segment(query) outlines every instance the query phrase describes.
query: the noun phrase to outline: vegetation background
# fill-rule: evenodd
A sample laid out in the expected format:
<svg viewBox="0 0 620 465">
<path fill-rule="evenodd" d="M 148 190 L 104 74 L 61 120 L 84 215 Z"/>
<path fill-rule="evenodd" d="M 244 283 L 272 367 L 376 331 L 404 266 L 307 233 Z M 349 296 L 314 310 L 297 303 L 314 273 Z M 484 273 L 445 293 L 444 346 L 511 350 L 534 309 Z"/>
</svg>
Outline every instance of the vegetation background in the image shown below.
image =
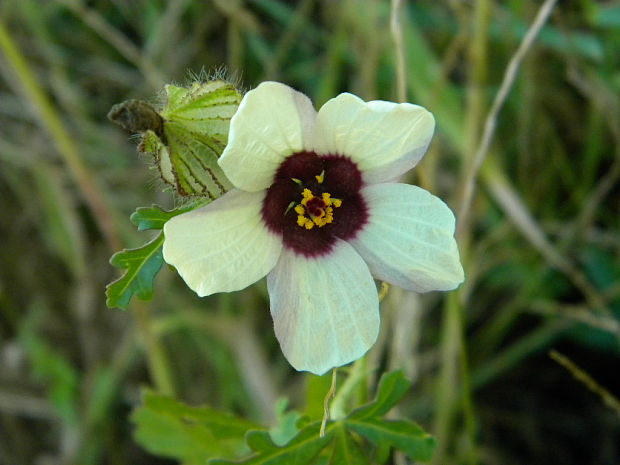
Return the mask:
<svg viewBox="0 0 620 465">
<path fill-rule="evenodd" d="M 399 19 L 402 43 L 399 47 L 389 23 L 393 5 L 386 0 L 213 0 L 1 0 L 0 17 L 0 464 L 167 464 L 173 460 L 148 454 L 133 441 L 130 413 L 140 402 L 140 387 L 147 386 L 193 404 L 203 403 L 262 422 L 274 422 L 276 399 L 287 396 L 293 408 L 319 412 L 327 384 L 291 370 L 282 356 L 272 332 L 264 283 L 235 294 L 198 299 L 171 270 L 160 272 L 152 302 L 134 301 L 127 312 L 105 308 L 104 288 L 120 272 L 107 263 L 113 251 L 143 244 L 150 235 L 136 232 L 127 218 L 136 207 L 157 203 L 168 208 L 174 205 L 132 139 L 105 119 L 111 105 L 131 97 L 155 101 L 165 82 L 185 83 L 188 71 L 225 69 L 247 89 L 266 79 L 280 80 L 308 94 L 318 106 L 341 91 L 350 91 L 366 99 L 399 100 L 397 68 L 402 51 L 407 100 L 424 105 L 437 116 L 437 132 L 429 153 L 409 179 L 442 197 L 458 212 L 485 120 L 509 62 L 541 4 L 535 0 L 402 1 Z M 415 383 L 398 414 L 417 421 L 438 438 L 436 464 L 620 464 L 620 410 L 614 398 L 620 391 L 620 3 L 589 0 L 561 0 L 526 57 L 499 117 L 494 140 L 477 179 L 473 206 L 458 235 L 468 280 L 458 292 L 417 296 L 392 288 L 382 306 L 382 336 L 369 355 L 369 386 L 383 370 L 401 367 Z M 608 393 L 593 393 L 548 354 L 554 348 L 587 372 Z"/>
</svg>

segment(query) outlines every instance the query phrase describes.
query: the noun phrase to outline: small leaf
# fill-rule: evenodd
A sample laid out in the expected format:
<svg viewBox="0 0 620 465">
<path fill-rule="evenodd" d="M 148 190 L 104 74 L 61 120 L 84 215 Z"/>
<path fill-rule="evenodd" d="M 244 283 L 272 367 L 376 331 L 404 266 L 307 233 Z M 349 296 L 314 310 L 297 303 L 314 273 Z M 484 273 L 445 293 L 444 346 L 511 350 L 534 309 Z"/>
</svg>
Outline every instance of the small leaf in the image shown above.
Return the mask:
<svg viewBox="0 0 620 465">
<path fill-rule="evenodd" d="M 385 414 L 401 400 L 410 386 L 410 382 L 406 379 L 401 370 L 382 375 L 375 399 L 370 403 L 354 411 L 342 421 L 348 429 L 363 436 L 377 447 L 380 457 L 384 455 L 386 446 L 402 450 L 406 455 L 415 460 L 424 461 L 430 460 L 435 446 L 435 439 L 426 433 L 421 427 L 411 421 L 399 420 L 385 420 L 381 418 Z"/>
<path fill-rule="evenodd" d="M 236 464 L 255 465 L 308 465 L 312 463 L 318 455 L 333 439 L 333 434 L 330 430 L 323 438 L 319 436 L 320 423 L 316 422 L 300 431 L 298 435 L 285 445 L 280 447 L 273 443 L 268 432 L 262 431 L 253 431 L 248 433 L 246 440 L 248 444 L 256 453 L 243 461 L 236 462 L 225 460 L 215 460 L 209 461 L 209 465 L 232 465 Z"/>
<path fill-rule="evenodd" d="M 429 461 L 432 457 L 435 446 L 435 439 L 424 431 L 421 427 L 411 421 L 401 420 L 386 420 L 367 418 L 362 421 L 348 420 L 343 420 L 348 428 L 363 436 L 378 447 L 387 444 L 404 452 L 409 458 L 419 461 Z"/>
<path fill-rule="evenodd" d="M 154 230 L 163 229 L 164 224 L 173 217 L 205 205 L 209 201 L 200 201 L 198 202 L 194 202 L 183 207 L 169 211 L 163 210 L 159 205 L 153 205 L 150 207 L 139 207 L 130 217 L 130 221 L 135 225 L 136 225 L 139 231 L 148 230 Z"/>
<path fill-rule="evenodd" d="M 128 270 L 121 277 L 109 284 L 106 289 L 107 298 L 106 303 L 109 308 L 119 308 L 126 309 L 134 293 L 142 300 L 151 300 L 153 293 L 153 282 L 163 263 L 162 248 L 164 237 L 162 233 L 150 242 L 137 249 L 126 249 L 115 254 L 110 258 L 110 263 L 119 268 Z M 175 210 L 167 211 L 156 205 L 149 207 L 140 207 L 131 215 L 130 219 L 140 231 L 152 229 L 161 230 L 166 222 L 173 217 L 202 206 L 211 201 L 207 199 L 199 199 Z"/>
<path fill-rule="evenodd" d="M 264 431 L 249 431 L 246 436 L 246 441 L 248 445 L 253 451 L 258 452 L 269 452 L 277 450 L 278 446 L 273 442 L 269 433 Z"/>
<path fill-rule="evenodd" d="M 206 406 L 194 407 L 183 404 L 167 396 L 145 391 L 143 405 L 133 412 L 132 420 L 136 426 L 134 435 L 137 442 L 151 453 L 177 459 L 186 464 L 205 464 L 208 459 L 216 457 L 234 457 L 247 452 L 247 448 L 243 444 L 246 431 L 259 427 L 252 422 L 218 411 Z"/>
<path fill-rule="evenodd" d="M 60 352 L 59 348 L 49 344 L 42 334 L 41 322 L 46 321 L 46 309 L 35 299 L 32 305 L 32 309 L 21 322 L 19 328 L 19 342 L 28 358 L 29 363 L 36 378 L 41 381 L 46 390 L 50 405 L 65 424 L 72 428 L 79 428 L 80 420 L 80 371 Z"/>
<path fill-rule="evenodd" d="M 402 420 L 385 420 L 380 417 L 389 411 L 403 396 L 410 384 L 399 370 L 382 376 L 376 398 L 373 402 L 353 412 L 348 418 L 328 423 L 324 437 L 319 436 L 320 422 L 315 422 L 304 427 L 289 441 L 283 445 L 276 444 L 269 431 L 249 431 L 245 439 L 254 454 L 238 462 L 227 460 L 211 460 L 209 465 L 231 465 L 235 464 L 256 465 L 309 465 L 313 464 L 350 465 L 367 465 L 371 460 L 384 462 L 391 448 L 399 449 L 414 460 L 425 461 L 430 460 L 435 446 L 435 440 L 414 422 Z M 362 442 L 367 446 L 372 445 L 371 451 L 367 451 L 361 447 L 361 437 L 367 440 Z M 280 405 L 280 415 L 284 410 L 286 405 Z M 331 451 L 324 450 L 331 445 Z"/>
<path fill-rule="evenodd" d="M 376 397 L 372 402 L 353 411 L 348 417 L 349 418 L 358 420 L 368 418 L 381 416 L 385 414 L 400 401 L 410 387 L 411 383 L 404 376 L 401 370 L 396 370 L 382 376 L 378 386 Z"/>
<path fill-rule="evenodd" d="M 284 398 L 278 401 L 276 405 L 277 424 L 269 430 L 271 438 L 276 445 L 281 446 L 285 445 L 287 443 L 299 432 L 298 423 L 302 416 L 298 411 L 286 411 L 288 404 L 288 400 Z"/>
<path fill-rule="evenodd" d="M 106 286 L 106 305 L 110 308 L 119 308 L 126 309 L 130 300 L 134 294 L 142 300 L 148 300 L 152 298 L 153 290 L 153 282 L 163 263 L 162 248 L 164 237 L 162 233 L 140 248 L 123 250 L 114 254 L 110 259 L 110 263 L 115 267 L 128 270 L 121 277 Z"/>
</svg>

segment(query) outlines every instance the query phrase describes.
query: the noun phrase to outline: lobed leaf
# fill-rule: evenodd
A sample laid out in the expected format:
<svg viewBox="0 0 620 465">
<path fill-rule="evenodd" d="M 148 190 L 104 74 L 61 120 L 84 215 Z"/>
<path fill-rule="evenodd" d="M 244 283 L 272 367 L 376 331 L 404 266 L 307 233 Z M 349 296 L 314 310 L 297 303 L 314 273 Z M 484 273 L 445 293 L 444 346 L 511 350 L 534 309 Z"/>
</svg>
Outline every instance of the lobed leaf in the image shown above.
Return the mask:
<svg viewBox="0 0 620 465">
<path fill-rule="evenodd" d="M 153 293 L 153 282 L 163 263 L 162 249 L 164 238 L 163 232 L 150 242 L 137 249 L 126 249 L 115 254 L 110 258 L 110 263 L 119 268 L 128 270 L 121 277 L 106 286 L 106 305 L 110 308 L 119 308 L 126 309 L 134 294 L 143 300 L 151 300 Z M 167 211 L 156 205 L 149 207 L 140 207 L 131 215 L 130 220 L 140 231 L 152 229 L 157 230 L 163 229 L 165 223 L 171 218 L 204 205 L 211 200 L 201 199 L 177 209 Z"/>
<path fill-rule="evenodd" d="M 209 461 L 209 465 L 232 465 L 236 464 L 255 465 L 307 465 L 312 464 L 315 459 L 321 452 L 333 439 L 333 434 L 330 430 L 323 438 L 319 436 L 320 423 L 316 422 L 303 429 L 289 442 L 283 446 L 277 446 L 272 440 L 268 432 L 264 431 L 252 431 L 247 434 L 246 441 L 255 454 L 242 461 L 216 460 Z"/>
<path fill-rule="evenodd" d="M 375 460 L 383 464 L 391 448 L 402 450 L 409 458 L 418 461 L 427 461 L 431 459 L 435 446 L 435 440 L 415 423 L 407 420 L 386 420 L 382 418 L 404 395 L 411 384 L 400 370 L 384 375 L 380 382 L 375 400 L 369 404 L 356 410 L 349 416 L 341 420 L 328 423 L 324 437 L 319 436 L 320 422 L 315 422 L 303 428 L 285 444 L 275 444 L 273 432 L 261 431 L 250 431 L 246 437 L 246 442 L 254 454 L 239 462 L 227 460 L 211 460 L 209 465 L 231 465 L 235 464 L 258 465 L 308 465 L 319 462 L 334 465 L 363 465 L 371 463 L 369 454 L 361 447 L 360 437 L 364 438 L 376 448 L 374 454 Z M 330 451 L 325 451 L 328 446 L 332 447 Z"/>
<path fill-rule="evenodd" d="M 375 399 L 370 403 L 355 410 L 343 420 L 343 424 L 350 430 L 364 437 L 376 446 L 379 451 L 385 452 L 385 448 L 390 447 L 398 449 L 414 460 L 427 461 L 431 459 L 435 446 L 435 440 L 418 425 L 408 420 L 386 420 L 381 417 L 385 414 L 401 400 L 409 388 L 411 383 L 405 377 L 402 371 L 398 370 L 383 375 L 379 383 Z"/>
<path fill-rule="evenodd" d="M 257 424 L 211 408 L 206 406 L 194 407 L 183 404 L 169 397 L 145 390 L 143 404 L 132 415 L 132 420 L 136 426 L 134 434 L 135 440 L 151 453 L 176 459 L 187 465 L 205 464 L 208 459 L 216 457 L 234 457 L 247 452 L 243 439 L 247 430 L 259 427 Z"/>
<path fill-rule="evenodd" d="M 385 414 L 401 400 L 411 385 L 410 381 L 406 379 L 402 371 L 398 370 L 383 375 L 379 383 L 376 396 L 372 402 L 353 411 L 347 418 L 359 420 L 374 417 L 381 416 Z"/>
<path fill-rule="evenodd" d="M 162 231 L 153 240 L 139 248 L 133 249 L 128 249 L 115 253 L 110 259 L 110 263 L 117 268 L 126 269 L 125 273 L 118 279 L 107 285 L 106 290 L 106 305 L 110 308 L 117 308 L 126 309 L 133 295 L 137 295 L 142 300 L 152 299 L 154 279 L 163 264 L 162 248 L 164 237 Z"/>
<path fill-rule="evenodd" d="M 296 436 L 300 429 L 298 425 L 302 417 L 300 413 L 294 410 L 290 411 L 287 411 L 288 401 L 285 397 L 277 402 L 276 407 L 277 422 L 269 431 L 271 438 L 276 445 L 282 446 L 289 442 L 292 438 Z"/>
<path fill-rule="evenodd" d="M 419 426 L 411 421 L 403 420 L 386 420 L 374 418 L 367 418 L 361 421 L 349 420 L 344 420 L 347 428 L 361 435 L 367 439 L 377 447 L 388 445 L 402 451 L 410 458 L 417 461 L 429 461 L 432 457 L 436 443 L 434 438 L 427 433 Z"/>
<path fill-rule="evenodd" d="M 209 202 L 202 201 L 194 202 L 183 207 L 168 211 L 157 205 L 153 205 L 150 207 L 140 207 L 130 216 L 130 220 L 135 226 L 136 224 L 138 231 L 163 229 L 165 223 L 173 217 L 204 205 Z"/>
</svg>

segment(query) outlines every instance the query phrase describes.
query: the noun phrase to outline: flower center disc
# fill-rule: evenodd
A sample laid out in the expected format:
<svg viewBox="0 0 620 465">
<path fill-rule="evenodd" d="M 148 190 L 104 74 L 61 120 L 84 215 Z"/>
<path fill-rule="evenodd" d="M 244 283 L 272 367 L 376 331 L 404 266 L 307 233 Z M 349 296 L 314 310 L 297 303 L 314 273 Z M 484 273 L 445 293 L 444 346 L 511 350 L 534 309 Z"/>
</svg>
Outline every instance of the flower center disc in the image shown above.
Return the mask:
<svg viewBox="0 0 620 465">
<path fill-rule="evenodd" d="M 262 212 L 263 220 L 271 231 L 282 236 L 284 246 L 302 255 L 309 257 L 319 256 L 329 253 L 338 238 L 345 240 L 354 238 L 357 233 L 366 223 L 368 218 L 367 207 L 361 195 L 362 181 L 361 173 L 357 165 L 348 158 L 340 155 L 318 155 L 313 152 L 298 152 L 285 159 L 277 170 L 274 182 L 268 190 L 263 203 Z"/>
<path fill-rule="evenodd" d="M 340 207 L 342 203 L 342 199 L 332 199 L 331 194 L 324 192 L 321 197 L 315 196 L 309 189 L 305 188 L 302 193 L 302 198 L 301 203 L 295 206 L 295 212 L 298 214 L 297 221 L 298 226 L 303 227 L 307 229 L 311 229 L 315 226 L 322 227 L 333 222 L 334 214 L 332 209 Z M 323 177 L 317 177 L 322 184 Z"/>
</svg>

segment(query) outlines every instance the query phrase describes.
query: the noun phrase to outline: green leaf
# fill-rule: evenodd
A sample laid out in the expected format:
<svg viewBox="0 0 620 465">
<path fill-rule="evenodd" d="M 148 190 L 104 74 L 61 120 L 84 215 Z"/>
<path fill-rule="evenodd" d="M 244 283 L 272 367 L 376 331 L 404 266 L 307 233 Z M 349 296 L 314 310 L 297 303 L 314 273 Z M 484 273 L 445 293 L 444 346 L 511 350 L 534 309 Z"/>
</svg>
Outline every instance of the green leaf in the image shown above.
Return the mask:
<svg viewBox="0 0 620 465">
<path fill-rule="evenodd" d="M 150 207 L 139 207 L 130 217 L 130 221 L 135 225 L 136 225 L 139 231 L 150 230 L 158 230 L 163 229 L 164 224 L 170 219 L 178 215 L 192 210 L 205 205 L 210 201 L 201 200 L 170 211 L 166 211 L 157 205 L 153 205 Z"/>
<path fill-rule="evenodd" d="M 298 411 L 286 411 L 288 404 L 288 400 L 284 398 L 279 400 L 276 405 L 276 411 L 277 421 L 276 425 L 269 430 L 271 438 L 276 445 L 282 446 L 289 442 L 299 431 L 298 422 L 302 416 Z"/>
<path fill-rule="evenodd" d="M 19 337 L 21 345 L 25 350 L 30 365 L 36 378 L 41 381 L 47 392 L 50 404 L 64 424 L 72 428 L 79 428 L 80 420 L 80 373 L 60 351 L 58 347 L 45 339 L 41 330 L 41 322 L 46 321 L 44 309 L 39 302 L 35 301 L 32 309 L 21 323 L 19 331 Z"/>
<path fill-rule="evenodd" d="M 110 308 L 119 308 L 126 309 L 130 300 L 134 294 L 142 300 L 148 300 L 152 298 L 153 290 L 153 282 L 163 263 L 162 248 L 164 237 L 162 231 L 153 240 L 139 248 L 133 249 L 128 249 L 115 253 L 110 259 L 110 263 L 115 267 L 128 270 L 121 277 L 106 286 L 106 305 Z"/>
<path fill-rule="evenodd" d="M 411 383 L 406 379 L 401 370 L 382 375 L 377 391 L 376 398 L 370 403 L 353 411 L 343 422 L 348 429 L 366 438 L 380 450 L 388 446 L 402 450 L 406 455 L 415 460 L 424 461 L 430 460 L 435 446 L 435 440 L 419 426 L 411 421 L 399 420 L 385 420 L 381 418 L 385 414 L 401 400 L 409 388 Z"/>
<path fill-rule="evenodd" d="M 363 436 L 378 447 L 387 444 L 402 451 L 409 457 L 414 460 L 421 461 L 429 461 L 432 457 L 435 446 L 435 439 L 424 431 L 421 427 L 411 421 L 401 420 L 387 420 L 368 418 L 361 421 L 345 419 L 345 423 L 348 428 Z"/>
<path fill-rule="evenodd" d="M 205 464 L 209 458 L 221 457 L 237 457 L 248 451 L 243 443 L 246 431 L 260 427 L 252 422 L 218 411 L 206 406 L 194 407 L 183 404 L 169 397 L 145 390 L 143 405 L 133 412 L 132 420 L 136 426 L 134 434 L 135 440 L 148 451 L 154 454 L 174 458 L 188 465 Z"/>
<path fill-rule="evenodd" d="M 333 451 L 329 463 L 331 465 L 366 465 L 370 463 L 367 456 L 361 449 L 359 444 L 347 430 L 342 423 L 338 423 L 334 429 L 335 438 L 333 447 Z"/>
<path fill-rule="evenodd" d="M 620 5 L 611 4 L 607 5 L 600 5 L 596 3 L 592 3 L 591 10 L 592 10 L 589 15 L 593 24 L 597 27 L 613 29 L 620 29 Z"/>
<path fill-rule="evenodd" d="M 208 465 L 232 465 L 236 464 L 257 465 L 307 465 L 312 463 L 318 455 L 333 439 L 333 433 L 329 432 L 323 437 L 319 436 L 320 423 L 316 422 L 299 431 L 299 434 L 284 446 L 277 446 L 272 440 L 268 432 L 262 431 L 252 431 L 247 434 L 246 441 L 255 454 L 246 459 L 239 462 L 235 462 L 226 460 L 211 460 Z"/>
<path fill-rule="evenodd" d="M 209 465 L 231 465 L 235 464 L 258 465 L 308 465 L 312 464 L 353 465 L 367 465 L 372 460 L 383 463 L 392 448 L 399 449 L 412 459 L 418 461 L 429 461 L 436 445 L 434 439 L 415 423 L 407 420 L 386 420 L 382 418 L 404 395 L 411 384 L 399 370 L 384 375 L 379 384 L 375 400 L 369 404 L 356 410 L 344 419 L 328 423 L 324 437 L 319 436 L 320 422 L 314 422 L 301 429 L 294 437 L 284 444 L 276 444 L 273 432 L 261 431 L 248 432 L 246 442 L 254 454 L 239 462 L 224 460 L 211 460 Z M 280 414 L 284 413 L 285 405 L 280 405 Z M 295 432 L 290 429 L 289 434 Z"/>
<path fill-rule="evenodd" d="M 130 221 L 135 225 L 139 231 L 150 230 L 158 230 L 163 229 L 164 224 L 171 218 L 179 214 L 178 210 L 166 211 L 157 205 L 153 205 L 150 207 L 139 207 L 130 217 Z"/>
<path fill-rule="evenodd" d="M 378 386 L 376 397 L 372 402 L 353 411 L 348 417 L 357 420 L 374 417 L 381 416 L 385 414 L 401 400 L 411 385 L 410 381 L 406 379 L 402 372 L 398 370 L 383 375 Z"/>
<path fill-rule="evenodd" d="M 139 248 L 135 249 L 126 249 L 115 254 L 110 258 L 110 263 L 118 268 L 127 270 L 122 276 L 107 286 L 106 291 L 107 298 L 106 303 L 109 308 L 119 308 L 126 309 L 134 294 L 144 301 L 152 298 L 154 279 L 163 264 L 162 247 L 164 239 L 162 232 L 155 239 Z M 156 205 L 149 207 L 139 207 L 130 217 L 131 222 L 137 226 L 138 230 L 161 230 L 166 222 L 173 217 L 205 205 L 211 201 L 208 199 L 199 199 L 175 210 L 167 211 Z"/>
</svg>

